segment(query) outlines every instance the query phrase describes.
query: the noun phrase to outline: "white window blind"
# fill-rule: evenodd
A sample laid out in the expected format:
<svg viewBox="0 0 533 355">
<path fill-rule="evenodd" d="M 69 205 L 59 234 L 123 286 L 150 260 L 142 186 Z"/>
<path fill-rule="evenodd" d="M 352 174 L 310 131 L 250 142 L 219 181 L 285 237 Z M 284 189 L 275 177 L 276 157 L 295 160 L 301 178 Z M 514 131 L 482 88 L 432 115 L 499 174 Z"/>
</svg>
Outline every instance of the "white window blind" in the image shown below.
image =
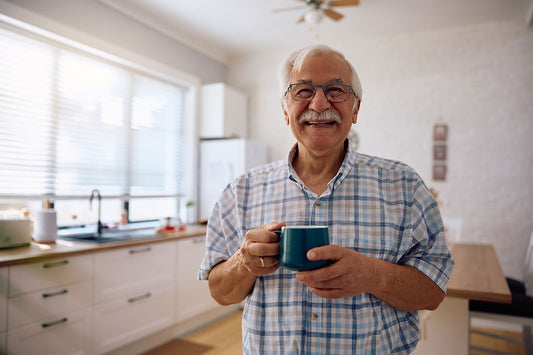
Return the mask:
<svg viewBox="0 0 533 355">
<path fill-rule="evenodd" d="M 104 195 L 180 195 L 184 167 L 181 165 L 187 148 L 184 144 L 184 107 L 185 89 L 177 85 L 125 66 L 116 64 L 90 54 L 24 33 L 0 26 L 0 195 L 88 195 L 96 187 Z"/>
</svg>

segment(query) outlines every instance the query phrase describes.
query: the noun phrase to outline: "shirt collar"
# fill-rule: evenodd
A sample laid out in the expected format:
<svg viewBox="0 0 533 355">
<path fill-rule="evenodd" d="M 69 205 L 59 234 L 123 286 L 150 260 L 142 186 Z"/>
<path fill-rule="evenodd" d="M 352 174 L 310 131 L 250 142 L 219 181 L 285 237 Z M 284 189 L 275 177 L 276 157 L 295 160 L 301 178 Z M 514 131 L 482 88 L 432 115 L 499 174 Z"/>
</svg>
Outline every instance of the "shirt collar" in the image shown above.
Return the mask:
<svg viewBox="0 0 533 355">
<path fill-rule="evenodd" d="M 341 166 L 338 172 L 335 176 L 328 184 L 328 190 L 332 191 L 341 184 L 344 179 L 355 164 L 357 154 L 353 148 L 353 144 L 350 144 L 348 137 L 345 142 L 345 146 L 346 152 L 345 157 Z M 287 164 L 287 177 L 296 182 L 302 190 L 305 185 L 296 172 L 293 167 L 292 163 L 298 151 L 298 145 L 296 142 L 291 149 L 288 155 Z"/>
</svg>

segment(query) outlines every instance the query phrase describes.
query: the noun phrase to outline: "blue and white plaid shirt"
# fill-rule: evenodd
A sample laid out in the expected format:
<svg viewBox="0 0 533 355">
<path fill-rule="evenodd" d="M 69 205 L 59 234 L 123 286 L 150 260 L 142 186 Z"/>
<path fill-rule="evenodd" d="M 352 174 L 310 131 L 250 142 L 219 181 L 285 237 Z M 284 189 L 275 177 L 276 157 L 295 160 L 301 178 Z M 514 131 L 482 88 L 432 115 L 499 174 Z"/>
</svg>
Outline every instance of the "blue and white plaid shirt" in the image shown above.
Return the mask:
<svg viewBox="0 0 533 355">
<path fill-rule="evenodd" d="M 241 246 L 247 231 L 270 222 L 284 222 L 288 225 L 328 225 L 330 234 L 330 242 L 388 262 L 415 267 L 435 282 L 444 291 L 453 265 L 453 260 L 446 245 L 443 226 L 437 203 L 419 176 L 409 167 L 401 163 L 347 151 L 344 161 L 337 175 L 329 182 L 327 190 L 320 196 L 306 187 L 290 164 L 295 153 L 294 147 L 287 161 L 279 161 L 250 171 L 227 186 L 215 206 L 208 225 L 206 254 L 200 268 L 199 279 L 207 279 L 211 269 L 234 254 Z M 280 267 L 275 273 L 257 278 L 253 290 L 245 301 L 242 328 L 244 354 L 408 354 L 413 351 L 419 339 L 418 312 L 402 312 L 370 294 L 364 293 L 358 296 L 331 300 L 319 297 L 311 293 L 306 286 L 295 280 L 295 272 Z"/>
</svg>

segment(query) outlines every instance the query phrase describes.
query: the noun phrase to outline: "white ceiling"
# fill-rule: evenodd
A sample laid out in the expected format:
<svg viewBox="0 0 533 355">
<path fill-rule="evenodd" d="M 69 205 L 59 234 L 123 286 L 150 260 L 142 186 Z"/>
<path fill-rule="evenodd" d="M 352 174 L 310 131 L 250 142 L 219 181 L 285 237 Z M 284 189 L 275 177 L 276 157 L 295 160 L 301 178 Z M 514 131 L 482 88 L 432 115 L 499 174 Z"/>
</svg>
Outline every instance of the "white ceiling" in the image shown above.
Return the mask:
<svg viewBox="0 0 533 355">
<path fill-rule="evenodd" d="M 341 21 L 335 22 L 326 17 L 313 32 L 306 23 L 295 24 L 304 12 L 304 4 L 297 0 L 98 0 L 101 2 L 142 22 L 204 54 L 225 63 L 231 58 L 248 53 L 290 47 L 298 47 L 315 42 L 328 43 L 332 45 L 356 38 L 365 38 L 457 27 L 488 22 L 509 21 L 518 21 L 530 27 L 533 9 L 533 0 L 360 0 L 360 5 L 356 7 L 337 7 L 336 10 L 345 16 Z M 302 6 L 302 9 L 276 13 L 272 10 Z"/>
</svg>

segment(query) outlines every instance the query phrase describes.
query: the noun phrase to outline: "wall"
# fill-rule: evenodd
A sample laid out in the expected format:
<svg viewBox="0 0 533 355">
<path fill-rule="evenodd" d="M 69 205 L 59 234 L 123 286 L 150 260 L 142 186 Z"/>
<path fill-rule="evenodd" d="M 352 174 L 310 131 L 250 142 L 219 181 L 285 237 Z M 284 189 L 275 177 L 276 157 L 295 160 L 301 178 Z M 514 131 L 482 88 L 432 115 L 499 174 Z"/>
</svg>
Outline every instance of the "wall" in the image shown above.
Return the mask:
<svg viewBox="0 0 533 355">
<path fill-rule="evenodd" d="M 207 57 L 148 27 L 110 8 L 95 0 L 0 0 L 0 13 L 14 18 L 87 45 L 121 57 L 129 57 L 129 53 L 121 52 L 120 49 L 147 57 L 167 66 L 196 77 L 203 83 L 221 82 L 225 80 L 226 68 L 223 64 Z"/>
<path fill-rule="evenodd" d="M 360 138 L 360 152 L 404 161 L 419 172 L 428 185 L 439 190 L 443 217 L 462 219 L 461 241 L 493 243 L 505 273 L 520 279 L 530 234 L 533 230 L 533 150 L 531 146 L 533 135 L 533 32 L 522 23 L 492 23 L 468 27 L 346 43 L 336 47 L 345 53 L 358 70 L 364 91 L 359 121 L 355 128 Z M 289 50 L 261 53 L 235 59 L 230 65 L 227 82 L 250 94 L 250 138 L 269 143 L 270 160 L 284 159 L 294 139 L 285 124 L 280 106 L 276 76 L 279 65 Z M 431 171 L 432 127 L 438 121 L 449 125 L 448 152 L 448 176 L 445 182 L 432 181 Z"/>
</svg>

